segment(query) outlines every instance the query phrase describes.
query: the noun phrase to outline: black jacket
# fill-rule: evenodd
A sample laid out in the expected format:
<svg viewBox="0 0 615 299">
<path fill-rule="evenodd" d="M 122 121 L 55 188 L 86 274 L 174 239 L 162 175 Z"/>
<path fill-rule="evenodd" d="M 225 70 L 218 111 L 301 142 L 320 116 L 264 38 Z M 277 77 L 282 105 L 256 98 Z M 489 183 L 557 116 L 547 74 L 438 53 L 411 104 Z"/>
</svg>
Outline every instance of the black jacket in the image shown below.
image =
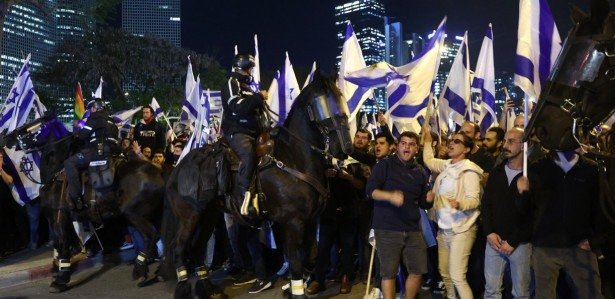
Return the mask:
<svg viewBox="0 0 615 299">
<path fill-rule="evenodd" d="M 483 224 L 483 231 L 485 236 L 496 232 L 502 239 L 507 241 L 512 247 L 516 247 L 521 243 L 530 242 L 532 229 L 531 215 L 532 213 L 528 198 L 529 194 L 520 195 L 517 190 L 516 186 L 518 178 L 522 176 L 520 172 L 511 182 L 509 187 L 508 180 L 505 169 L 505 162 L 500 164 L 491 171 L 482 199 L 481 206 L 481 213 Z"/>
<path fill-rule="evenodd" d="M 222 90 L 222 103 L 224 112 L 221 126 L 224 134 L 230 135 L 238 132 L 248 134 L 252 136 L 256 136 L 261 132 L 259 118 L 263 111 L 262 110 L 264 98 L 260 93 L 254 93 L 249 86 L 250 82 L 250 76 L 243 75 L 236 72 L 232 72 L 227 84 Z"/>
<path fill-rule="evenodd" d="M 165 133 L 165 127 L 160 124 L 154 119 L 152 121 L 146 124 L 144 121 L 139 122 L 135 127 L 134 134 L 134 140 L 138 142 L 142 149 L 149 146 L 153 153 L 157 151 L 164 151 L 166 146 Z"/>
<path fill-rule="evenodd" d="M 102 142 L 108 145 L 111 145 L 114 152 L 116 152 L 119 147 L 118 137 L 119 135 L 119 131 L 113 120 L 105 110 L 91 113 L 85 124 L 77 133 L 77 138 L 85 142 L 86 146 L 89 148 L 95 147 L 97 143 Z"/>
<path fill-rule="evenodd" d="M 532 242 L 534 246 L 561 248 L 574 246 L 588 238 L 591 248 L 597 248 L 597 244 L 601 243 L 608 229 L 608 225 L 599 205 L 599 179 L 597 166 L 591 161 L 580 156 L 577 163 L 566 174 L 550 157 L 546 157 L 529 166 L 530 197 L 534 215 L 533 235 Z"/>
</svg>

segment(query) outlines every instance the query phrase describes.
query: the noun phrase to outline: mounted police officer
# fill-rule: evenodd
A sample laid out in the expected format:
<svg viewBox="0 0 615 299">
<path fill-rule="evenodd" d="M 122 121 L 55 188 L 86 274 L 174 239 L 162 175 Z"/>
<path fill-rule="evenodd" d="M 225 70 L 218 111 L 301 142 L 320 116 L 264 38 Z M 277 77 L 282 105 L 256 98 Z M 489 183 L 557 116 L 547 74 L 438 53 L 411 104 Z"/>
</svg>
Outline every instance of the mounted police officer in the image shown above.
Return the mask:
<svg viewBox="0 0 615 299">
<path fill-rule="evenodd" d="M 113 154 L 117 154 L 121 152 L 118 140 L 119 133 L 118 129 L 113 120 L 105 109 L 104 103 L 102 99 L 95 99 L 89 106 L 90 114 L 84 126 L 76 132 L 76 137 L 87 145 L 82 150 L 65 160 L 64 165 L 68 182 L 68 193 L 76 211 L 80 211 L 87 207 L 83 199 L 81 182 L 80 177 L 80 170 L 85 169 L 93 159 L 103 160 Z"/>
<path fill-rule="evenodd" d="M 237 54 L 234 58 L 232 72 L 223 91 L 223 99 L 222 103 L 224 110 L 222 122 L 222 130 L 231 147 L 235 152 L 241 161 L 238 170 L 233 197 L 242 214 L 247 214 L 247 210 L 250 200 L 250 194 L 249 190 L 256 163 L 255 140 L 267 124 L 263 122 L 264 102 L 267 98 L 267 91 L 263 90 L 256 92 L 250 86 L 252 79 L 251 72 L 255 64 L 254 56 L 247 54 Z"/>
</svg>

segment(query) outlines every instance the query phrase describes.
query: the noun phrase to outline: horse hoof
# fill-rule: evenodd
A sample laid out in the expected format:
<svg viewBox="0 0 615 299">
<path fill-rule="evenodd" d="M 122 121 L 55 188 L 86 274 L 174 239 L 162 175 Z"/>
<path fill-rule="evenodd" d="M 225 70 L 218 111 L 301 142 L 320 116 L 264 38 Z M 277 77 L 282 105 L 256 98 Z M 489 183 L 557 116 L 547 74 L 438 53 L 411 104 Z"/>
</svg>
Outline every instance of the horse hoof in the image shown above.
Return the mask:
<svg viewBox="0 0 615 299">
<path fill-rule="evenodd" d="M 137 280 L 137 287 L 142 287 L 146 286 L 148 281 L 147 277 L 139 277 Z"/>
<path fill-rule="evenodd" d="M 52 293 L 60 293 L 68 289 L 68 286 L 65 284 L 58 284 L 54 282 L 52 282 L 49 288 L 49 292 Z"/>
<path fill-rule="evenodd" d="M 175 288 L 174 297 L 176 299 L 187 299 L 192 298 L 191 290 L 191 286 L 189 282 L 187 280 L 179 282 L 178 283 Z"/>
</svg>

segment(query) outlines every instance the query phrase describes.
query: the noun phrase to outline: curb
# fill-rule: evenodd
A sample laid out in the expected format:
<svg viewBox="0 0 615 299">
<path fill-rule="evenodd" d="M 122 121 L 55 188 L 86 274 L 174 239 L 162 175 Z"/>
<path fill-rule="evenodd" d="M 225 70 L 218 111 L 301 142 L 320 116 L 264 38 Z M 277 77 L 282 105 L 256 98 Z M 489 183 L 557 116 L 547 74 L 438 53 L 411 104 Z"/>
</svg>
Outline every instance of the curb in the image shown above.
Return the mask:
<svg viewBox="0 0 615 299">
<path fill-rule="evenodd" d="M 22 284 L 28 283 L 32 281 L 38 280 L 52 276 L 51 259 L 48 264 L 41 266 L 37 266 L 0 275 L 0 290 L 6 288 Z M 97 266 L 102 266 L 105 262 L 105 260 L 113 262 L 120 263 L 127 263 L 132 261 L 135 259 L 136 255 L 132 249 L 127 251 L 122 251 L 117 254 L 108 255 L 105 259 L 105 256 L 101 254 L 95 256 L 78 262 L 71 275 L 74 276 L 84 270 Z"/>
</svg>

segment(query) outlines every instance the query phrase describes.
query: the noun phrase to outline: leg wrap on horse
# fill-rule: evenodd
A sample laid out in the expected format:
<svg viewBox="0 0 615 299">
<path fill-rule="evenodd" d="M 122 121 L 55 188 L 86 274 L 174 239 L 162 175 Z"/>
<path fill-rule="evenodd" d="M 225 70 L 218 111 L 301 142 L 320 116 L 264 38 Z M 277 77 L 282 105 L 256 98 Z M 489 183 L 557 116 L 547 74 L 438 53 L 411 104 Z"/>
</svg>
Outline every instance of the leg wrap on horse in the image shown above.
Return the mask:
<svg viewBox="0 0 615 299">
<path fill-rule="evenodd" d="M 147 263 L 147 256 L 144 252 L 140 251 L 139 252 L 136 258 L 136 263 L 142 265 L 146 265 Z"/>
<path fill-rule="evenodd" d="M 59 271 L 70 271 L 71 263 L 70 264 L 70 259 L 59 259 L 58 262 L 58 267 Z"/>
<path fill-rule="evenodd" d="M 291 280 L 291 293 L 293 296 L 298 295 L 304 295 L 304 283 L 302 279 L 298 280 Z"/>
<path fill-rule="evenodd" d="M 196 275 L 197 273 L 197 278 L 201 280 L 203 279 L 207 279 L 208 277 L 209 272 L 207 268 L 204 266 L 200 266 L 195 269 Z"/>
<path fill-rule="evenodd" d="M 188 271 L 187 271 L 185 266 L 182 266 L 176 269 L 176 270 L 178 282 L 187 281 L 188 279 Z"/>
</svg>

